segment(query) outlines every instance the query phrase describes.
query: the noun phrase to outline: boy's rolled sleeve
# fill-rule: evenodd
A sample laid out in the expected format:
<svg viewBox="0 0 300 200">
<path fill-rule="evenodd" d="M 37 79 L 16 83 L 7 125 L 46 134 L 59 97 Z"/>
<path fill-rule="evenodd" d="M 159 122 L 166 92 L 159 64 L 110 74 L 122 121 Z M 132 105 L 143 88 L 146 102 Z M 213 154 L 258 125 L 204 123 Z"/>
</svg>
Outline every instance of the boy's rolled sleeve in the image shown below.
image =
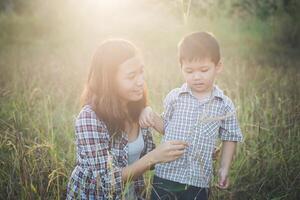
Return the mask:
<svg viewBox="0 0 300 200">
<path fill-rule="evenodd" d="M 169 121 L 171 120 L 174 109 L 173 102 L 174 104 L 175 97 L 175 93 L 174 95 L 175 91 L 173 89 L 165 98 L 163 102 L 163 108 L 164 110 L 161 115 L 162 119 L 163 119 L 164 129 L 165 130 L 168 125 Z"/>
<path fill-rule="evenodd" d="M 239 142 L 243 141 L 243 136 L 239 125 L 235 108 L 233 103 L 230 101 L 228 105 L 226 107 L 226 112 L 225 116 L 223 120 L 221 120 L 221 125 L 219 131 L 219 136 L 221 140 L 226 141 L 235 141 Z"/>
</svg>

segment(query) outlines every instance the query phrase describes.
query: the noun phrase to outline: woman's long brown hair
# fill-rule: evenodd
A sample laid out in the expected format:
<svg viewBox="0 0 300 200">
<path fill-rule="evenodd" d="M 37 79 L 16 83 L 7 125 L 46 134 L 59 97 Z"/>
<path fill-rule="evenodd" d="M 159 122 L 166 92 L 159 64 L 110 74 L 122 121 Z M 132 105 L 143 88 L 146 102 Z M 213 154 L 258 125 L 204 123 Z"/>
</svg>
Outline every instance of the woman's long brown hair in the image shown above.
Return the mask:
<svg viewBox="0 0 300 200">
<path fill-rule="evenodd" d="M 98 48 L 94 56 L 89 70 L 88 79 L 81 97 L 81 106 L 87 105 L 91 105 L 93 109 L 96 113 L 99 119 L 104 121 L 109 131 L 109 135 L 120 134 L 125 128 L 125 121 L 137 122 L 142 109 L 146 106 L 147 100 L 147 96 L 146 85 L 144 88 L 144 94 L 142 99 L 138 101 L 129 103 L 126 110 L 122 105 L 119 97 L 117 93 L 115 81 L 116 79 L 116 74 L 119 66 L 127 60 L 135 56 L 139 53 L 135 45 L 128 41 L 120 39 L 111 39 L 103 42 Z"/>
</svg>

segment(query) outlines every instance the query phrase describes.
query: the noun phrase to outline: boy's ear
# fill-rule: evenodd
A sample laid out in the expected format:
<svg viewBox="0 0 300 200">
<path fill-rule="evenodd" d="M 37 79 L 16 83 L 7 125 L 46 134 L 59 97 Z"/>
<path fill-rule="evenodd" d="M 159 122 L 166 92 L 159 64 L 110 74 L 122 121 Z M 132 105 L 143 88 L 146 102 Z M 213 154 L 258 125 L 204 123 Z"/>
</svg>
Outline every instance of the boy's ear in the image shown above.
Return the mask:
<svg viewBox="0 0 300 200">
<path fill-rule="evenodd" d="M 220 73 L 223 69 L 223 63 L 221 59 L 216 66 L 217 73 Z"/>
</svg>

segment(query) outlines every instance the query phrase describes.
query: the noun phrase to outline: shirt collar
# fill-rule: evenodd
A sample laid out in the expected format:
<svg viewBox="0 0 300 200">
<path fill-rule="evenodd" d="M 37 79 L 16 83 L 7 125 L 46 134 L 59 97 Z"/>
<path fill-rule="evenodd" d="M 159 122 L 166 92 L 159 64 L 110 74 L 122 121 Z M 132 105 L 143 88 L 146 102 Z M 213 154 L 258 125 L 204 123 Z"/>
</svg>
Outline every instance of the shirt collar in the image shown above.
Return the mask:
<svg viewBox="0 0 300 200">
<path fill-rule="evenodd" d="M 223 99 L 224 99 L 224 94 L 222 90 L 216 85 L 213 86 L 212 97 L 217 97 Z M 191 88 L 186 84 L 188 83 L 184 83 L 181 87 L 179 91 L 179 95 L 185 93 L 190 93 L 188 94 L 193 95 L 192 92 Z"/>
<path fill-rule="evenodd" d="M 188 83 L 184 83 L 181 87 L 179 91 L 179 94 L 188 93 L 192 95 L 192 92 L 191 88 L 186 84 Z"/>
</svg>

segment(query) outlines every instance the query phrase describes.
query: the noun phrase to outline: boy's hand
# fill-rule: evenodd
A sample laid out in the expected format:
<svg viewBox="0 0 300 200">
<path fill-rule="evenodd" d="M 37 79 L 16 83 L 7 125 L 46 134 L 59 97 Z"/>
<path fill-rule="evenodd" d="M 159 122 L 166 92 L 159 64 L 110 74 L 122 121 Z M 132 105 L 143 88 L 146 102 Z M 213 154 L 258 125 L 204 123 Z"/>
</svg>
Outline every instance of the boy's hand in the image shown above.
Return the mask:
<svg viewBox="0 0 300 200">
<path fill-rule="evenodd" d="M 217 187 L 221 189 L 227 189 L 229 186 L 229 184 L 228 171 L 221 168 L 219 171 L 219 178 L 218 182 Z"/>
<path fill-rule="evenodd" d="M 145 128 L 148 127 L 153 127 L 154 125 L 154 115 L 151 107 L 149 106 L 148 106 L 144 108 L 141 113 L 139 119 L 139 124 L 140 126 Z"/>
</svg>

